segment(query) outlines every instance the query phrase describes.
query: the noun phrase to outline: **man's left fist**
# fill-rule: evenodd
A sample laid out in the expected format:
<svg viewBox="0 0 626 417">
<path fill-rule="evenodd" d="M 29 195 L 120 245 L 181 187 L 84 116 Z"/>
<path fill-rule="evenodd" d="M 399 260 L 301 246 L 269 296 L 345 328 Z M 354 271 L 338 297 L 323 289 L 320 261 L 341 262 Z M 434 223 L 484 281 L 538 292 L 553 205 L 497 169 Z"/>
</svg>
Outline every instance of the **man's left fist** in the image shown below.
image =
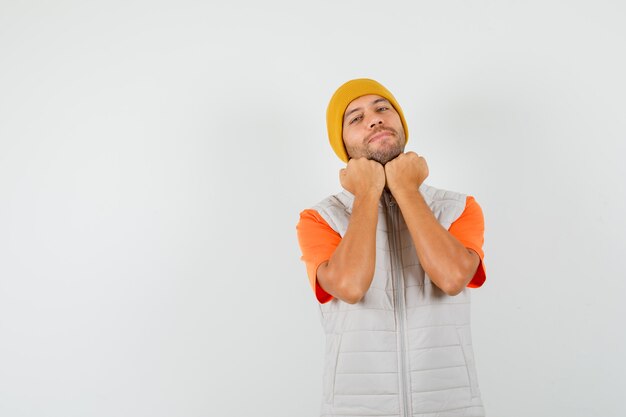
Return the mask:
<svg viewBox="0 0 626 417">
<path fill-rule="evenodd" d="M 406 152 L 399 155 L 394 159 L 388 162 L 384 165 L 387 186 L 393 195 L 394 194 L 408 190 L 417 190 L 422 183 L 428 176 L 429 172 L 427 164 L 424 158 L 418 155 L 414 152 Z"/>
</svg>

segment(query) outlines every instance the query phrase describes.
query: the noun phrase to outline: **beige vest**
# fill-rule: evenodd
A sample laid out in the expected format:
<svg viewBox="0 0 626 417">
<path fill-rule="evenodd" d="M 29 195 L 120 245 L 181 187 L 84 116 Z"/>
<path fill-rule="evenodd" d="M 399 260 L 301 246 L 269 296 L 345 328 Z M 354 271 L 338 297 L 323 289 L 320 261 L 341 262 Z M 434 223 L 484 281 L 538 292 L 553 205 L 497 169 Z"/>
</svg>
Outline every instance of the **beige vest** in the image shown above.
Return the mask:
<svg viewBox="0 0 626 417">
<path fill-rule="evenodd" d="M 322 416 L 449 417 L 475 417 L 484 416 L 475 370 L 470 328 L 470 295 L 467 289 L 456 296 L 448 296 L 433 284 L 420 265 L 413 242 L 398 206 L 389 193 L 385 192 L 380 202 L 376 239 L 376 255 L 375 272 L 371 286 L 361 301 L 352 305 L 336 299 L 320 306 L 322 323 L 326 334 L 326 351 L 323 387 Z M 420 192 L 442 226 L 447 229 L 462 214 L 467 196 L 422 184 Z M 345 191 L 324 200 L 314 208 L 336 232 L 343 236 L 347 230 L 354 197 Z"/>
</svg>

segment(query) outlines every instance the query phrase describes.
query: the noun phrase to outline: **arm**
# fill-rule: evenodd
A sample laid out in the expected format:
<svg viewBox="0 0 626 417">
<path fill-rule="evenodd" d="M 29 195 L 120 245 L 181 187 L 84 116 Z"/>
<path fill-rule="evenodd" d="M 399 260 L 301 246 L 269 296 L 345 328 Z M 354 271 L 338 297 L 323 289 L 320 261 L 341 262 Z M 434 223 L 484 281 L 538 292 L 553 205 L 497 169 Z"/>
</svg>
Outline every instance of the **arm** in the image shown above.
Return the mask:
<svg viewBox="0 0 626 417">
<path fill-rule="evenodd" d="M 376 231 L 378 216 L 378 204 L 385 182 L 385 176 L 383 166 L 376 162 L 362 158 L 350 160 L 346 168 L 340 171 L 340 180 L 343 187 L 355 196 L 349 223 L 347 230 L 340 243 L 328 261 L 321 263 L 317 270 L 317 279 L 321 287 L 331 295 L 343 301 L 353 304 L 361 300 L 371 285 L 374 273 L 376 246 Z"/>
<path fill-rule="evenodd" d="M 473 277 L 480 262 L 478 254 L 472 250 L 466 248 L 453 236 L 441 226 L 417 189 L 428 175 L 428 168 L 424 159 L 413 152 L 408 152 L 387 163 L 385 169 L 388 186 L 400 208 L 414 243 L 418 257 L 424 269 L 434 283 L 448 295 L 456 295 L 464 289 Z"/>
</svg>

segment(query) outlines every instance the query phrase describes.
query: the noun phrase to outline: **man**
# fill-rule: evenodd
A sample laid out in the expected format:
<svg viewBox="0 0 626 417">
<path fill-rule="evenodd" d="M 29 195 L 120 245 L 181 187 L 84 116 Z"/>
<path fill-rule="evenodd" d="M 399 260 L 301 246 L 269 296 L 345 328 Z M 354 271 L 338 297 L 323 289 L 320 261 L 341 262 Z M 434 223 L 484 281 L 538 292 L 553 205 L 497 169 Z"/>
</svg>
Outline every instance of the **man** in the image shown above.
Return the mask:
<svg viewBox="0 0 626 417">
<path fill-rule="evenodd" d="M 332 97 L 327 110 L 327 128 L 332 149 L 347 165 L 340 173 L 341 192 L 302 212 L 297 228 L 300 245 L 310 281 L 320 305 L 322 322 L 327 338 L 323 388 L 322 415 L 379 416 L 484 416 L 474 364 L 470 328 L 470 296 L 467 287 L 480 287 L 486 279 L 483 264 L 483 217 L 481 209 L 472 197 L 431 187 L 423 183 L 429 173 L 425 159 L 412 152 L 403 153 L 409 132 L 402 110 L 390 91 L 372 79 L 356 79 L 343 84 Z"/>
</svg>

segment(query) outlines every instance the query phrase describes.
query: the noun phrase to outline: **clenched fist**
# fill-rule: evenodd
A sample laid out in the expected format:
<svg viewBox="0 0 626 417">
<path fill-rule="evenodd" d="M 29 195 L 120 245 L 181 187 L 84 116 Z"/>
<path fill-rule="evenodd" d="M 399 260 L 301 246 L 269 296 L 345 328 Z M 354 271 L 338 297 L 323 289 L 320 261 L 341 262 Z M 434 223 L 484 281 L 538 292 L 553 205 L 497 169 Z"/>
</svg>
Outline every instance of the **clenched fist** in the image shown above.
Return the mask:
<svg viewBox="0 0 626 417">
<path fill-rule="evenodd" d="M 385 171 L 382 165 L 376 161 L 363 158 L 349 159 L 346 168 L 340 170 L 339 176 L 342 187 L 351 193 L 356 196 L 363 196 L 370 194 L 379 198 L 385 185 Z"/>
<path fill-rule="evenodd" d="M 406 190 L 417 190 L 422 183 L 428 176 L 429 172 L 427 164 L 424 158 L 418 155 L 414 152 L 406 152 L 399 155 L 394 159 L 388 162 L 384 167 L 387 185 L 392 194 L 395 195 Z"/>
</svg>

